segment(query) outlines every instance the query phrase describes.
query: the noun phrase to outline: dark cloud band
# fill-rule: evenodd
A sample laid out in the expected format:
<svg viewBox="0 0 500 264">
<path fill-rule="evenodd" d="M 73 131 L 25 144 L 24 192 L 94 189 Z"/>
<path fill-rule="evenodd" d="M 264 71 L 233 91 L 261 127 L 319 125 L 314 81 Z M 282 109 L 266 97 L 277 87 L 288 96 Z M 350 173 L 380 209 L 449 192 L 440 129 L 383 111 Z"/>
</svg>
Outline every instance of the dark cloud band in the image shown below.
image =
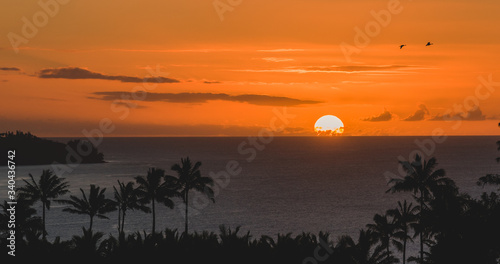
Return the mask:
<svg viewBox="0 0 500 264">
<path fill-rule="evenodd" d="M 107 75 L 90 71 L 86 69 L 75 67 L 68 67 L 64 68 L 57 68 L 43 69 L 39 72 L 38 77 L 41 78 L 51 78 L 74 79 L 92 79 L 111 80 L 115 80 L 123 82 L 141 83 L 145 82 L 150 83 L 178 83 L 179 80 L 163 77 L 158 77 L 142 78 L 130 76 L 116 75 Z"/>
<path fill-rule="evenodd" d="M 20 69 L 15 67 L 0 67 L 0 71 L 20 71 Z"/>
<path fill-rule="evenodd" d="M 377 116 L 376 116 L 369 117 L 361 120 L 365 121 L 374 122 L 389 121 L 391 120 L 393 116 L 389 111 L 385 110 L 384 112 Z"/>
<path fill-rule="evenodd" d="M 309 104 L 318 104 L 323 102 L 310 100 L 302 100 L 293 98 L 254 94 L 232 95 L 221 93 L 147 93 L 143 101 L 154 102 L 185 103 L 204 103 L 217 100 L 246 103 L 265 106 L 295 106 Z M 127 96 L 127 92 L 96 92 L 92 94 L 101 97 L 96 98 L 92 97 L 90 98 L 111 101 L 118 100 L 122 100 L 125 98 L 129 98 L 132 96 Z"/>
</svg>

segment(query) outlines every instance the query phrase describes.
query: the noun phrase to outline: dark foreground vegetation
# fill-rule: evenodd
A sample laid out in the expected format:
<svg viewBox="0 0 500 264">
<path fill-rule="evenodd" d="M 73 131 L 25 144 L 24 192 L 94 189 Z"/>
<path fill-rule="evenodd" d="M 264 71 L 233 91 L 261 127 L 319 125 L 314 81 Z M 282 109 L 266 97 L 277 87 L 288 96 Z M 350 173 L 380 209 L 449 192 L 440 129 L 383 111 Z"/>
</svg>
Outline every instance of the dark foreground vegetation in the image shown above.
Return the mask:
<svg viewBox="0 0 500 264">
<path fill-rule="evenodd" d="M 428 263 L 461 263 L 500 264 L 500 189 L 488 193 L 484 192 L 477 200 L 467 194 L 461 193 L 453 181 L 445 175 L 445 171 L 438 168 L 435 157 L 424 161 L 418 154 L 412 162 L 400 162 L 407 176 L 390 180 L 387 193 L 410 192 L 413 196 L 412 201 L 402 200 L 382 214 L 376 214 L 371 222 L 355 236 L 323 233 L 279 234 L 275 237 L 266 236 L 252 237 L 250 232 L 242 232 L 239 227 L 232 228 L 221 225 L 219 232 L 188 232 L 188 209 L 190 191 L 202 192 L 208 199 L 213 200 L 213 179 L 200 175 L 200 162 L 192 163 L 189 157 L 170 167 L 176 176 L 168 176 L 163 169 L 151 168 L 145 176 L 138 176 L 128 183 L 119 182 L 114 188 L 113 199 L 105 198 L 106 189 L 91 184 L 89 191 L 81 189 L 79 194 L 63 198 L 68 192 L 68 182 L 49 171 L 44 171 L 39 178 L 31 176 L 18 191 L 18 203 L 16 209 L 16 258 L 58 259 L 70 261 L 81 260 L 103 261 L 107 263 L 154 261 L 160 260 L 166 263 L 291 263 L 304 264 L 327 263 L 351 264 Z M 66 242 L 56 238 L 52 241 L 46 240 L 45 215 L 52 201 L 68 205 L 63 211 L 84 215 L 90 220 L 88 226 L 82 227 L 82 232 Z M 174 207 L 173 197 L 180 197 L 186 209 L 185 230 L 155 230 L 155 206 Z M 151 230 L 139 230 L 133 233 L 124 233 L 125 216 L 128 210 L 139 210 L 152 214 Z M 118 228 L 119 237 L 92 231 L 93 221 L 98 218 L 107 219 L 106 214 L 115 210 L 119 211 Z M 8 237 L 9 204 L 4 202 L 0 220 L 1 248 L 9 252 Z M 500 174 L 490 174 L 477 179 L 478 188 L 488 185 L 500 186 Z M 414 256 L 407 255 L 407 249 L 410 244 L 418 245 L 419 253 Z M 32 206 L 39 201 L 43 205 L 41 217 Z M 10 257 L 4 250 L 2 258 Z"/>
<path fill-rule="evenodd" d="M 25 133 L 20 131 L 0 133 L 0 153 L 6 153 L 10 150 L 16 150 L 16 165 L 41 165 L 57 163 L 63 164 L 74 163 L 104 163 L 104 156 L 91 142 L 83 140 L 70 140 L 66 144 L 50 140 L 37 137 L 29 132 Z M 7 165 L 7 155 L 3 155 L 1 166 Z"/>
</svg>

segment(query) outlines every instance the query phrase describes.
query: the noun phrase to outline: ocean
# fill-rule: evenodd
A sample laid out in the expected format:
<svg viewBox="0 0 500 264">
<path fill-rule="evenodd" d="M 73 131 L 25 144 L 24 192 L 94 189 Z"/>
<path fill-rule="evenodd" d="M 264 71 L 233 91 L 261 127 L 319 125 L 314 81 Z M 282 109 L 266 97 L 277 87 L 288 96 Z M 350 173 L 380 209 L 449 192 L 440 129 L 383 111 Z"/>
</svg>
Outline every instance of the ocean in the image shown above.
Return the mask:
<svg viewBox="0 0 500 264">
<path fill-rule="evenodd" d="M 496 141 L 500 140 L 500 136 L 453 136 L 437 142 L 430 137 L 286 137 L 266 138 L 264 142 L 242 137 L 212 137 L 196 138 L 190 137 L 168 138 L 105 138 L 97 148 L 104 153 L 107 164 L 80 164 L 62 175 L 69 182 L 71 194 L 80 196 L 79 187 L 87 192 L 91 183 L 106 189 L 106 196 L 113 199 L 113 186 L 117 186 L 117 180 L 124 182 L 133 181 L 136 175 L 146 175 L 148 168 L 155 167 L 165 169 L 169 175 L 176 175 L 170 169 L 172 165 L 189 156 L 192 161 L 202 161 L 201 171 L 204 176 L 217 175 L 217 182 L 215 203 L 209 202 L 201 195 L 190 194 L 194 201 L 190 208 L 189 227 L 191 232 L 204 230 L 218 232 L 219 225 L 223 224 L 232 228 L 240 226 L 243 234 L 249 230 L 254 239 L 266 234 L 274 238 L 277 234 L 328 231 L 333 239 L 345 234 L 357 237 L 359 230 L 371 222 L 374 215 L 396 207 L 397 200 L 412 199 L 409 194 L 386 194 L 388 176 L 399 176 L 397 159 L 407 159 L 416 151 L 437 158 L 439 168 L 445 169 L 447 176 L 453 179 L 462 191 L 476 198 L 486 189 L 476 186 L 477 179 L 489 173 L 499 173 L 500 165 L 494 161 L 500 154 L 497 150 Z M 71 214 L 61 211 L 66 206 L 53 203 L 46 217 L 49 241 L 58 236 L 66 240 L 77 234 L 81 235 L 81 227 L 89 224 L 88 216 Z M 177 229 L 182 233 L 184 226 L 184 204 L 176 199 L 175 209 L 169 209 L 157 204 L 156 230 Z M 151 214 L 129 211 L 126 217 L 125 232 L 145 231 L 150 233 L 152 221 Z M 117 235 L 117 212 L 108 214 L 109 219 L 94 219 L 94 230 Z M 37 178 L 44 169 L 51 169 L 51 165 L 41 166 L 21 166 L 16 168 L 17 186 L 22 185 L 30 172 Z M 3 179 L 0 183 L 0 201 L 7 198 L 7 177 L 6 167 L 1 167 Z M 70 138 L 52 138 L 57 141 L 67 142 Z"/>
</svg>

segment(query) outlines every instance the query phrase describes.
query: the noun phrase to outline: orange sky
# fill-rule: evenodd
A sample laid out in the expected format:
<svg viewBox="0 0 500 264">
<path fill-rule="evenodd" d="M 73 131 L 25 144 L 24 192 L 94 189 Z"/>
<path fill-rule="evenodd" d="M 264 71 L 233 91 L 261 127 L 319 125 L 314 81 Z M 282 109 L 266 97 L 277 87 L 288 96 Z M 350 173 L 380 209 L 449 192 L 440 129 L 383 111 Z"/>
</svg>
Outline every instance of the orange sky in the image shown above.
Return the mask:
<svg viewBox="0 0 500 264">
<path fill-rule="evenodd" d="M 315 135 L 313 125 L 319 117 L 329 114 L 339 117 L 345 125 L 345 135 L 430 135 L 438 130 L 450 135 L 498 135 L 500 115 L 500 17 L 500 2 L 493 0 L 471 1 L 387 0 L 277 0 L 273 1 L 255 0 L 111 1 L 43 0 L 39 1 L 16 1 L 2 4 L 0 22 L 0 131 L 13 130 L 29 131 L 40 136 L 82 136 L 82 131 L 99 129 L 99 121 L 110 119 L 115 127 L 106 136 L 237 136 L 256 135 L 276 118 L 276 112 L 285 112 L 293 117 L 277 135 Z M 152 75 L 162 78 L 144 81 Z M 429 41 L 435 45 L 424 46 Z"/>
</svg>

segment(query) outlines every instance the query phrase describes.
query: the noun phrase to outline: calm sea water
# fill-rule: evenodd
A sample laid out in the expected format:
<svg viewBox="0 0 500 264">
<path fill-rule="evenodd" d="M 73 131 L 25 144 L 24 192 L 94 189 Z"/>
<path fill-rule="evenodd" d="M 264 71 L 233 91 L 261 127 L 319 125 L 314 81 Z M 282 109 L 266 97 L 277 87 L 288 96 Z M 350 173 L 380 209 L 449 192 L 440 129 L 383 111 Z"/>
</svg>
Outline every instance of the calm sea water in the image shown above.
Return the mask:
<svg viewBox="0 0 500 264">
<path fill-rule="evenodd" d="M 71 172 L 63 175 L 71 185 L 71 193 L 80 196 L 79 187 L 87 191 L 91 183 L 107 188 L 106 195 L 112 199 L 113 187 L 118 181 L 133 181 L 134 176 L 145 175 L 149 167 L 159 167 L 171 174 L 170 167 L 188 155 L 193 160 L 202 162 L 201 172 L 205 175 L 226 170 L 227 164 L 238 162 L 239 174 L 231 175 L 225 187 L 219 189 L 215 203 L 208 203 L 198 198 L 191 211 L 196 213 L 189 218 L 190 231 L 217 231 L 220 224 L 232 227 L 241 226 L 243 232 L 250 231 L 254 238 L 264 234 L 274 236 L 279 233 L 292 233 L 328 231 L 335 237 L 345 234 L 356 235 L 359 229 L 370 223 L 375 213 L 383 213 L 387 209 L 395 207 L 396 201 L 410 196 L 402 194 L 384 194 L 388 188 L 385 173 L 398 174 L 398 156 L 408 159 L 412 151 L 422 149 L 414 142 L 431 139 L 427 137 L 281 137 L 255 147 L 249 147 L 248 138 L 106 138 L 99 147 L 108 163 L 79 165 Z M 445 142 L 437 144 L 431 154 L 437 158 L 439 168 L 444 168 L 448 176 L 456 181 L 461 190 L 476 197 L 485 190 L 474 185 L 478 178 L 489 173 L 499 173 L 500 167 L 495 160 L 500 154 L 495 143 L 500 137 L 448 137 Z M 54 203 L 47 215 L 48 240 L 60 236 L 65 240 L 76 234 L 81 234 L 81 226 L 88 227 L 89 219 L 82 215 L 74 215 L 62 212 L 63 206 Z M 173 210 L 158 206 L 157 229 L 176 228 L 183 230 L 184 219 L 183 212 L 184 206 L 179 200 Z M 151 230 L 151 214 L 129 211 L 126 218 L 125 228 L 127 232 Z M 95 230 L 117 235 L 117 212 L 108 214 L 110 219 L 95 219 Z M 17 168 L 18 184 L 30 173 L 38 177 L 43 169 L 52 168 L 48 166 L 23 166 Z M 1 180 L 0 185 L 0 201 L 7 197 L 7 180 Z M 7 175 L 6 168 L 2 166 L 2 175 Z M 70 139 L 54 139 L 65 142 Z M 250 160 L 253 151 L 255 158 Z"/>
</svg>

